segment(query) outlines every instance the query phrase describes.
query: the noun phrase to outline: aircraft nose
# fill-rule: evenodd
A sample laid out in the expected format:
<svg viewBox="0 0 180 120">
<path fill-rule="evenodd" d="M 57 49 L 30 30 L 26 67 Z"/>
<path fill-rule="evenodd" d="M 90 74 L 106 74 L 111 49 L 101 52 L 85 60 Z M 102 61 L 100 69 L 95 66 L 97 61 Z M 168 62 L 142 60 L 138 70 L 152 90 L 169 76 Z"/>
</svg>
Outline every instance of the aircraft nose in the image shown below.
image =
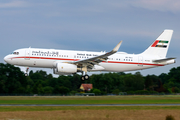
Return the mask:
<svg viewBox="0 0 180 120">
<path fill-rule="evenodd" d="M 5 62 L 8 63 L 8 56 L 5 56 L 4 59 Z"/>
</svg>

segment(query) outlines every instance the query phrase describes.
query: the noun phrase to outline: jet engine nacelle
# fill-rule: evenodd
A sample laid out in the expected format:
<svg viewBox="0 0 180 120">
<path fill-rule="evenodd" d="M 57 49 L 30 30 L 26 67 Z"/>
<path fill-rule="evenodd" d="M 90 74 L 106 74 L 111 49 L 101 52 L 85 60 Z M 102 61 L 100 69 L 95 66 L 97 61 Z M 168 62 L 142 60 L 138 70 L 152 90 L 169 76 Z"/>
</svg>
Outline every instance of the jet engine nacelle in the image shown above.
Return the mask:
<svg viewBox="0 0 180 120">
<path fill-rule="evenodd" d="M 77 71 L 77 66 L 73 64 L 63 63 L 56 63 L 56 66 L 53 71 L 54 71 L 54 74 L 64 75 L 73 74 L 71 73 L 76 73 Z"/>
</svg>

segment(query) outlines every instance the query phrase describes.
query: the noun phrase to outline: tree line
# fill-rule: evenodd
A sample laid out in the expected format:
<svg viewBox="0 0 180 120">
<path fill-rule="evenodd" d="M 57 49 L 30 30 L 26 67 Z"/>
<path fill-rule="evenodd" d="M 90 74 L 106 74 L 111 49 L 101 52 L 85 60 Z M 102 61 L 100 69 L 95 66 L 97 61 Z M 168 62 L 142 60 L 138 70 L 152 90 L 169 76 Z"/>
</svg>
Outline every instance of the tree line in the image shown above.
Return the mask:
<svg viewBox="0 0 180 120">
<path fill-rule="evenodd" d="M 135 74 L 128 73 L 128 74 L 122 72 L 120 73 L 111 73 L 97 74 L 91 75 L 89 80 L 87 81 L 81 81 L 80 78 L 81 76 L 77 74 L 66 76 L 60 75 L 60 76 L 56 78 L 51 75 L 53 74 L 48 74 L 44 71 L 40 70 L 35 72 L 31 71 L 29 72 L 29 76 L 24 76 L 24 74 L 19 68 L 9 64 L 6 64 L 0 63 L 0 93 L 1 95 L 16 94 L 28 94 L 26 95 L 37 94 L 47 95 L 58 94 L 64 95 L 69 94 L 73 94 L 81 91 L 79 88 L 82 83 L 89 83 L 93 84 L 93 89 L 89 92 L 93 92 L 99 94 L 110 94 L 108 93 L 118 94 L 121 92 L 126 92 L 130 94 L 139 93 L 179 93 L 180 91 L 180 67 L 174 68 L 173 68 L 168 72 L 170 73 L 163 73 L 158 76 L 156 75 L 152 75 L 142 76 L 140 72 L 136 72 Z"/>
</svg>

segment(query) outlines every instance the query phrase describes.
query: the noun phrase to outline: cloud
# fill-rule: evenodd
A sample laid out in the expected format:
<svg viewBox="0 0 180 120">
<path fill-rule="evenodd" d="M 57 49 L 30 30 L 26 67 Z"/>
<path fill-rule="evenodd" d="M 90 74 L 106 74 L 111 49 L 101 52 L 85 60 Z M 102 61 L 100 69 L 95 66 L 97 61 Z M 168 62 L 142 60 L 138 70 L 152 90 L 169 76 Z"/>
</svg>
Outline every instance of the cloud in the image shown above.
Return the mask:
<svg viewBox="0 0 180 120">
<path fill-rule="evenodd" d="M 178 0 L 147 0 L 149 1 L 145 0 L 136 0 L 138 1 L 129 2 L 129 4 L 133 5 L 131 6 L 139 7 L 151 10 L 156 10 L 164 12 L 168 11 L 173 12 L 180 12 L 180 1 Z"/>
<path fill-rule="evenodd" d="M 140 8 L 141 8 L 154 11 L 169 12 L 174 12 L 172 13 L 180 12 L 180 1 L 178 0 L 132 0 L 122 1 L 124 2 L 117 0 L 112 1 L 114 2 L 109 3 L 109 1 L 106 1 L 107 6 L 106 7 L 106 8 L 117 9 L 134 9 L 131 7 Z"/>
<path fill-rule="evenodd" d="M 0 4 L 0 8 L 10 8 L 23 7 L 27 6 L 27 3 L 24 1 L 16 0 L 12 0 L 12 1 L 4 3 L 1 2 Z"/>
</svg>

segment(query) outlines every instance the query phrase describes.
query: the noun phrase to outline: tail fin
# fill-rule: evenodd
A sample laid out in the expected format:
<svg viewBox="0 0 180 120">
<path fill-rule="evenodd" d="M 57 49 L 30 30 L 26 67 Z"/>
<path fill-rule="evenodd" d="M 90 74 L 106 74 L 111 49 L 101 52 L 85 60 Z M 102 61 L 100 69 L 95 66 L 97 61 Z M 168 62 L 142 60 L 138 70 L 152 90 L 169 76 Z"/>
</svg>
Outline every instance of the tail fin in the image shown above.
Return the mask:
<svg viewBox="0 0 180 120">
<path fill-rule="evenodd" d="M 162 34 L 155 40 L 153 44 L 148 47 L 142 54 L 152 55 L 154 56 L 158 56 L 162 58 L 165 58 L 170 44 L 171 39 L 173 32 L 173 30 L 164 30 Z"/>
</svg>

